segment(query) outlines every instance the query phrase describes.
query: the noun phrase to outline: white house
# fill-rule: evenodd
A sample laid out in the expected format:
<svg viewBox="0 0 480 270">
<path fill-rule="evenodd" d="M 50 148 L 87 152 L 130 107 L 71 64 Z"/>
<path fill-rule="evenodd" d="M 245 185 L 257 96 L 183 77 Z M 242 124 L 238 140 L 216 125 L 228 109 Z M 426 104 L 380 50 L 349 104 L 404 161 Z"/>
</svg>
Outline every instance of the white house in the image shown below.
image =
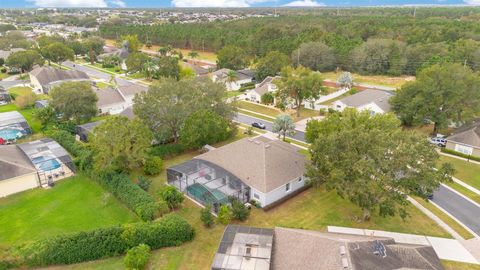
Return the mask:
<svg viewBox="0 0 480 270">
<path fill-rule="evenodd" d="M 253 81 L 254 75 L 253 71 L 247 69 L 235 71 L 225 68 L 221 69 L 211 73 L 211 78 L 213 82 L 220 82 L 224 83 L 228 91 L 235 91 L 240 89 L 242 85 L 246 83 L 250 83 Z M 229 81 L 228 75 L 232 72 L 235 74 L 235 80 L 233 81 Z"/>
<path fill-rule="evenodd" d="M 272 93 L 276 92 L 278 88 L 277 87 L 273 82 L 276 79 L 280 77 L 276 77 L 268 76 L 260 83 L 255 85 L 255 88 L 247 92 L 247 99 L 253 102 L 261 102 L 261 98 L 264 94 L 268 93 Z"/>
<path fill-rule="evenodd" d="M 469 125 L 465 125 L 457 129 L 451 136 L 447 137 L 447 141 L 446 148 L 466 155 L 470 155 L 480 157 L 480 119 L 476 119 L 473 123 Z"/>
<path fill-rule="evenodd" d="M 132 83 L 120 85 L 115 88 L 110 88 L 100 89 L 95 87 L 94 89 L 98 97 L 97 105 L 99 114 L 110 114 L 112 115 L 119 114 L 125 110 L 133 105 L 133 100 L 136 94 L 146 92 L 148 88 L 138 84 Z"/>
<path fill-rule="evenodd" d="M 338 111 L 342 111 L 346 108 L 354 108 L 359 111 L 363 111 L 367 110 L 372 114 L 380 114 L 390 112 L 391 108 L 389 100 L 394 94 L 393 92 L 382 90 L 378 90 L 368 89 L 363 91 L 362 91 L 355 94 L 333 102 L 332 107 Z"/>
<path fill-rule="evenodd" d="M 296 194 L 305 187 L 305 166 L 307 161 L 304 155 L 300 154 L 297 147 L 277 139 L 271 139 L 264 136 L 260 136 L 253 138 L 246 138 L 207 152 L 179 165 L 167 169 L 167 176 L 169 184 L 173 185 L 194 199 L 203 204 L 211 204 L 215 206 L 224 203 L 228 203 L 228 198 L 234 197 L 243 202 L 254 200 L 262 207 L 270 207 Z"/>
<path fill-rule="evenodd" d="M 32 85 L 36 93 L 41 93 L 48 94 L 49 90 L 56 85 L 69 81 L 90 81 L 90 79 L 86 73 L 81 71 L 75 70 L 64 70 L 56 68 L 43 66 L 44 67 L 38 67 L 34 69 L 29 73 L 31 85 Z"/>
</svg>

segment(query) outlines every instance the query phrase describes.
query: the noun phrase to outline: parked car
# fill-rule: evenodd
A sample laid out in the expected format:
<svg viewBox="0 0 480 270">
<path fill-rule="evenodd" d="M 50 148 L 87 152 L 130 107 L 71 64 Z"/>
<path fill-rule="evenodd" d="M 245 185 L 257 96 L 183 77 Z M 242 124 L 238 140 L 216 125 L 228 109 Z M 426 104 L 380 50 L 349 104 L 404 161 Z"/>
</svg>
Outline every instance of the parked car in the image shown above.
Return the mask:
<svg viewBox="0 0 480 270">
<path fill-rule="evenodd" d="M 258 122 L 254 122 L 250 125 L 253 127 L 255 127 L 261 129 L 266 129 L 266 128 L 265 124 Z"/>
<path fill-rule="evenodd" d="M 447 142 L 445 138 L 437 137 L 432 137 L 434 138 L 430 138 L 429 141 L 432 144 L 436 145 L 440 147 L 445 147 Z"/>
</svg>

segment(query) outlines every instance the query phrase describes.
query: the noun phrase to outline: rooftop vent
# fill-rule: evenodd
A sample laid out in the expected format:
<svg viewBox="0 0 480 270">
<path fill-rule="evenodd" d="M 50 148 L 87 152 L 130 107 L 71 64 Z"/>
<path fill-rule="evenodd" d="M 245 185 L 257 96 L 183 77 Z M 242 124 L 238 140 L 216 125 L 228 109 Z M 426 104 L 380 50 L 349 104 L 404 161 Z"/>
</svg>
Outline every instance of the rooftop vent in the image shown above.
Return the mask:
<svg viewBox="0 0 480 270">
<path fill-rule="evenodd" d="M 349 268 L 349 264 L 347 258 L 342 258 L 342 265 L 343 269 L 347 269 Z"/>
</svg>

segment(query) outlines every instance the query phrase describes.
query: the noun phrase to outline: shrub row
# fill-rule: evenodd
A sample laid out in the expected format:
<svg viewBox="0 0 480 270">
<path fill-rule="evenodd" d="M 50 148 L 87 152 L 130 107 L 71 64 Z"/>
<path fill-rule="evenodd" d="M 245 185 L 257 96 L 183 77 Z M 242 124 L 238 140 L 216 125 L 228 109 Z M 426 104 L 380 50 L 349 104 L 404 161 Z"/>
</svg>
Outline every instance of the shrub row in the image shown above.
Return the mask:
<svg viewBox="0 0 480 270">
<path fill-rule="evenodd" d="M 163 159 L 164 159 L 175 156 L 181 154 L 187 150 L 182 144 L 178 144 L 170 143 L 172 144 L 167 144 L 157 145 L 153 147 L 149 150 L 149 154 L 153 155 L 158 156 Z"/>
<path fill-rule="evenodd" d="M 169 214 L 157 222 L 137 223 L 93 230 L 48 238 L 34 242 L 20 248 L 19 251 L 21 257 L 27 265 L 38 266 L 57 264 L 69 264 L 76 263 L 124 254 L 129 249 L 144 243 L 154 249 L 172 246 L 177 246 L 185 242 L 193 239 L 194 231 L 192 227 L 180 216 L 173 214 Z"/>
<path fill-rule="evenodd" d="M 146 192 L 140 187 L 131 181 L 131 180 L 126 174 L 105 174 L 95 178 L 103 187 L 138 215 L 142 220 L 146 221 L 154 219 L 158 207 L 154 199 L 150 194 Z"/>
<path fill-rule="evenodd" d="M 444 153 L 455 155 L 461 157 L 472 160 L 480 162 L 480 157 L 474 156 L 469 155 L 452 150 L 452 149 L 443 148 L 440 150 Z"/>
<path fill-rule="evenodd" d="M 87 170 L 91 168 L 93 163 L 93 155 L 92 151 L 80 143 L 76 142 L 74 135 L 67 131 L 62 129 L 49 129 L 44 132 L 46 136 L 53 139 L 57 142 L 63 147 L 71 154 L 74 156 L 74 162 L 76 166 L 79 170 Z"/>
</svg>

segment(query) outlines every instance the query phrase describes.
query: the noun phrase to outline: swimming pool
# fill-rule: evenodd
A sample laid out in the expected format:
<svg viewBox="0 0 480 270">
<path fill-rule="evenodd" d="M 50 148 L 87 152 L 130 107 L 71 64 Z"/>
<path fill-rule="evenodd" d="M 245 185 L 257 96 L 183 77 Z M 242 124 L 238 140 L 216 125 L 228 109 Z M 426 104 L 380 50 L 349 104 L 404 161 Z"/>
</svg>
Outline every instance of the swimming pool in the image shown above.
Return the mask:
<svg viewBox="0 0 480 270">
<path fill-rule="evenodd" d="M 4 129 L 0 130 L 0 138 L 4 139 L 5 140 L 13 140 L 22 137 L 24 134 L 18 130 L 12 129 Z"/>
<path fill-rule="evenodd" d="M 197 199 L 206 204 L 221 203 L 225 203 L 229 202 L 227 196 L 223 193 L 217 190 L 210 191 L 209 189 L 202 185 L 198 183 L 196 183 L 187 187 L 187 193 Z"/>
<path fill-rule="evenodd" d="M 38 157 L 32 158 L 32 162 L 37 166 L 37 168 L 43 171 L 51 171 L 57 169 L 61 167 L 61 165 L 55 158 L 51 159 L 45 160 L 45 157 L 42 156 Z"/>
</svg>

